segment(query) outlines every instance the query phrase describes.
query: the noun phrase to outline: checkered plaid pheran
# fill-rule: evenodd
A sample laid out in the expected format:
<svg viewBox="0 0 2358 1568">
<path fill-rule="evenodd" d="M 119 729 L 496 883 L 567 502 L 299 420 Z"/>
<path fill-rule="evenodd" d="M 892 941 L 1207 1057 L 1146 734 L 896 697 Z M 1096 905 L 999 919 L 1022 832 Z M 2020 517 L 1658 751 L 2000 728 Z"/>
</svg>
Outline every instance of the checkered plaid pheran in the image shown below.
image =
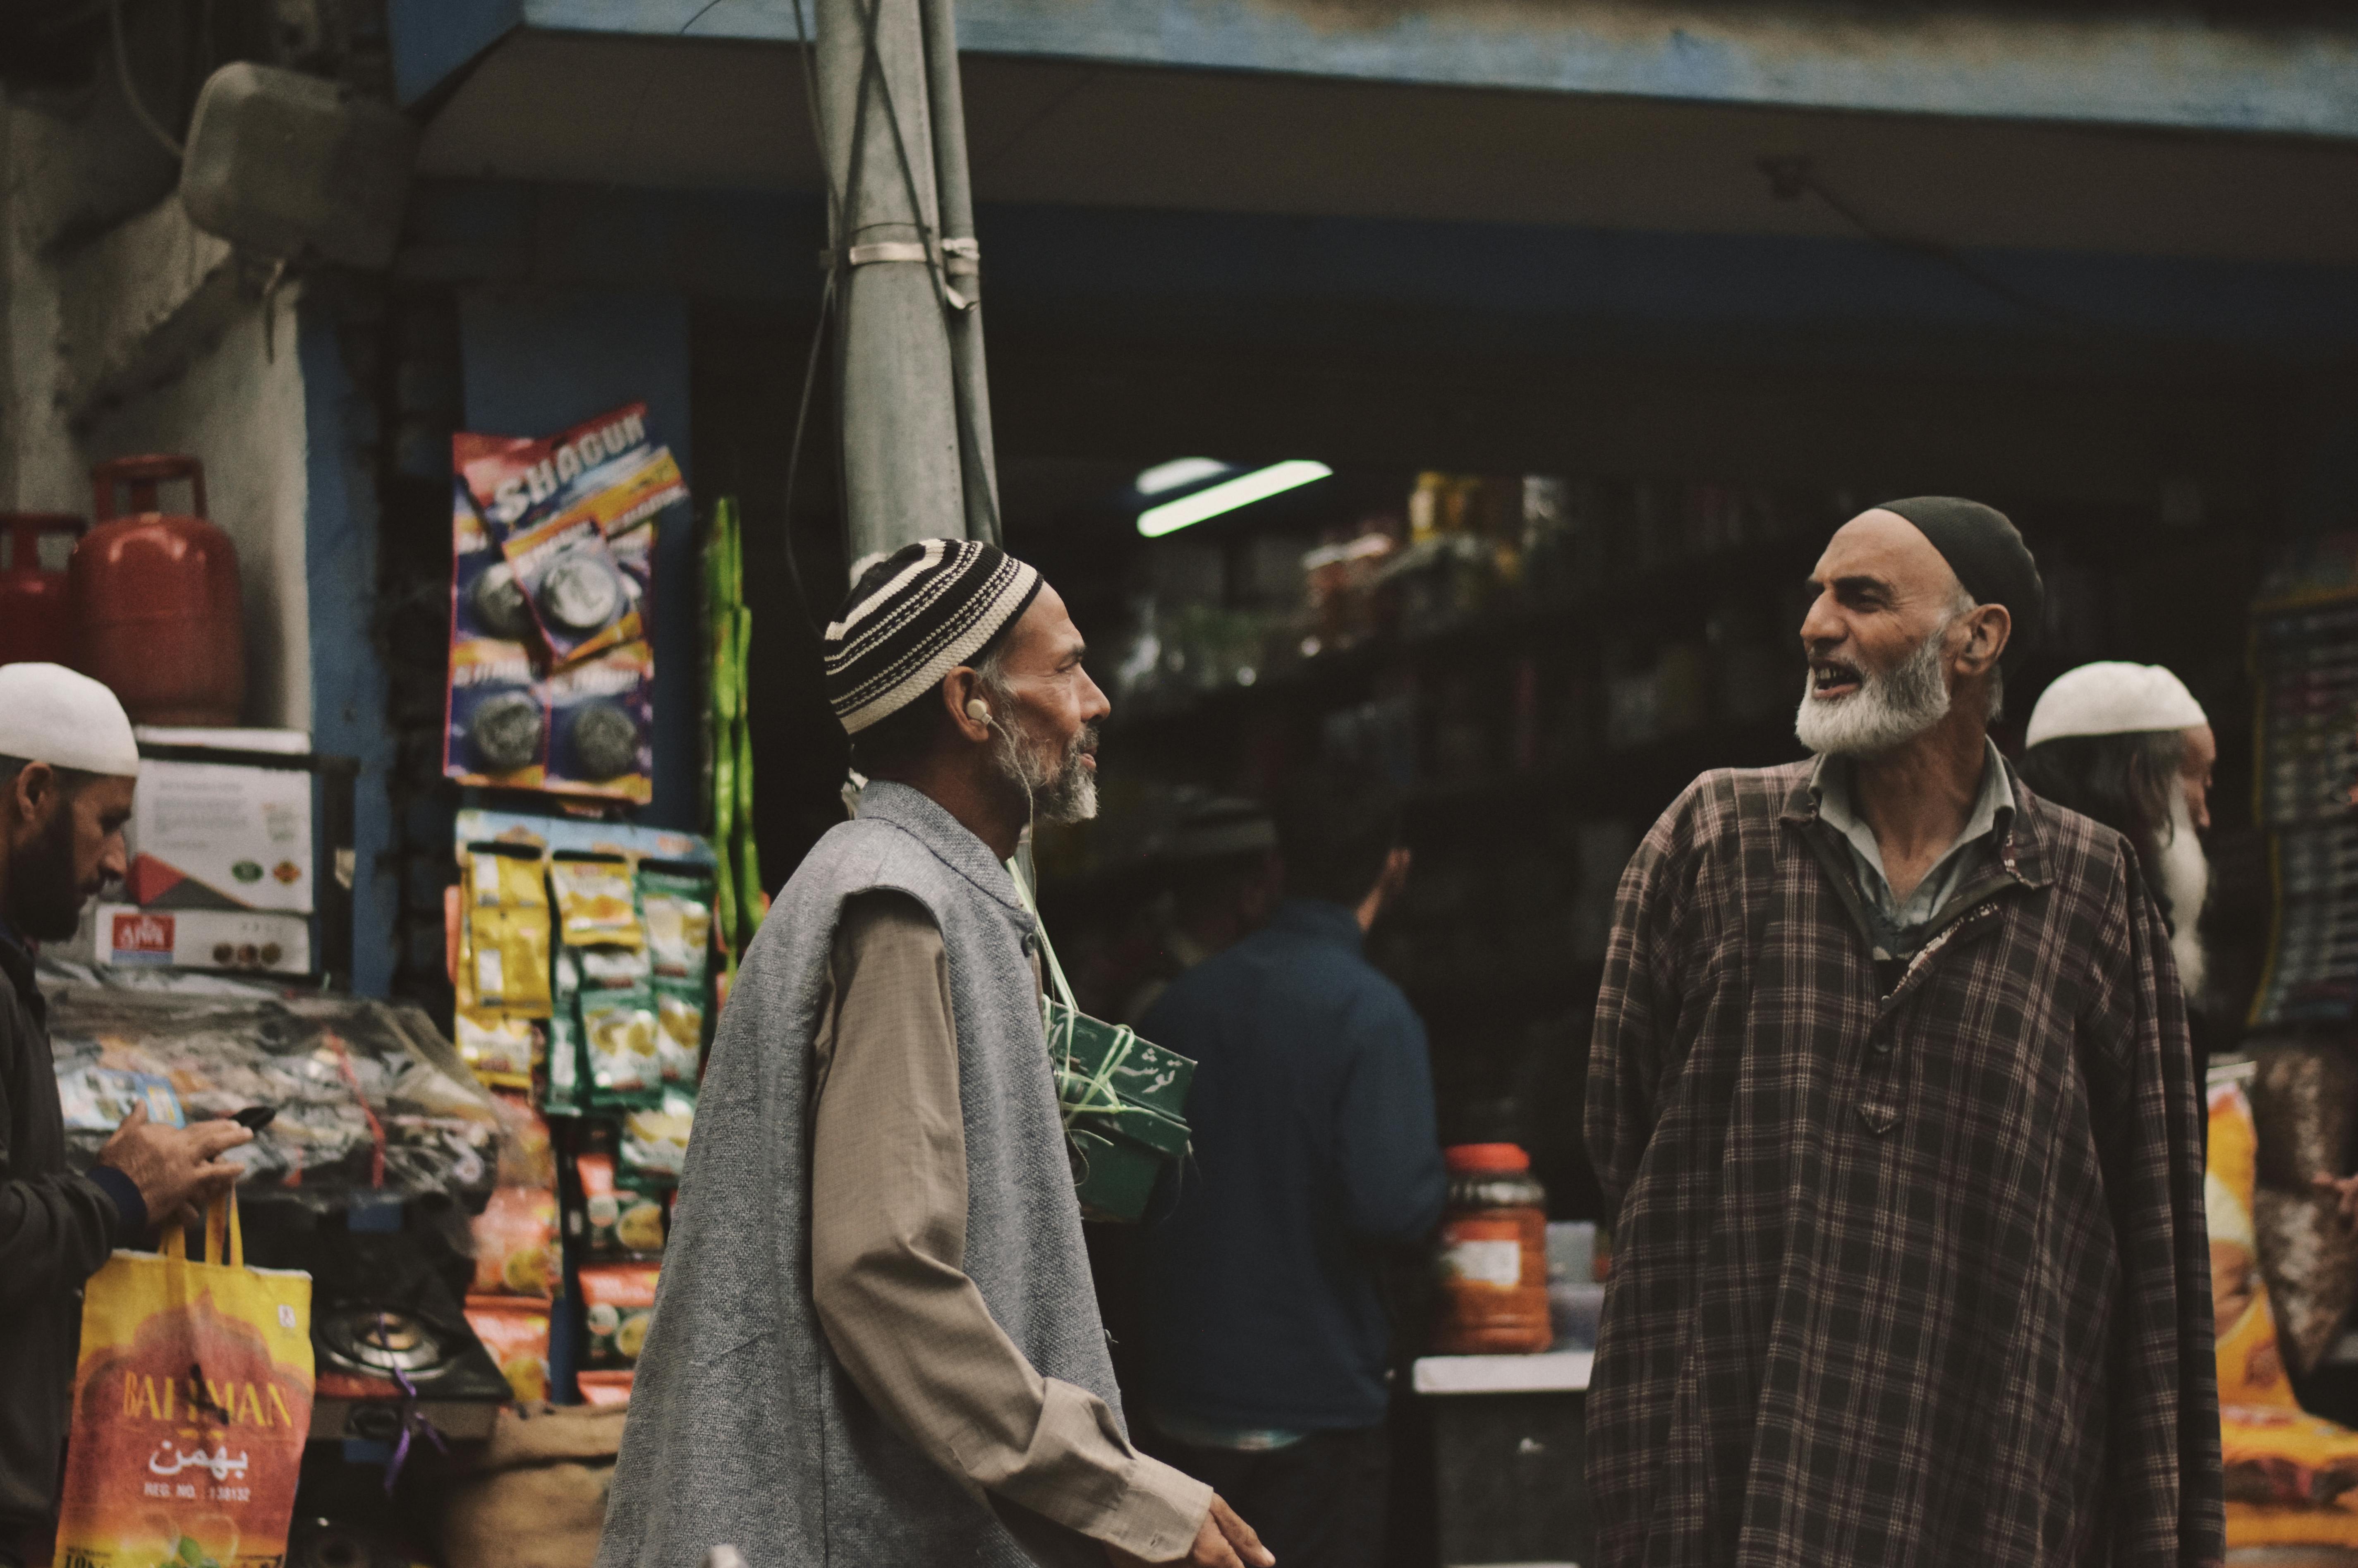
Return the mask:
<svg viewBox="0 0 2358 1568">
<path fill-rule="evenodd" d="M 1705 774 L 1656 823 L 1622 879 L 1594 1037 L 1585 1133 L 1617 1225 L 1588 1418 L 1589 1475 L 1606 1568 L 2202 1564 L 2223 1557 L 2219 1448 L 2200 1116 L 2182 1001 L 2162 921 L 2124 839 L 2015 785 L 2019 807 L 1903 976 L 1878 967 L 1854 915 L 1844 854 L 1797 765 Z"/>
</svg>

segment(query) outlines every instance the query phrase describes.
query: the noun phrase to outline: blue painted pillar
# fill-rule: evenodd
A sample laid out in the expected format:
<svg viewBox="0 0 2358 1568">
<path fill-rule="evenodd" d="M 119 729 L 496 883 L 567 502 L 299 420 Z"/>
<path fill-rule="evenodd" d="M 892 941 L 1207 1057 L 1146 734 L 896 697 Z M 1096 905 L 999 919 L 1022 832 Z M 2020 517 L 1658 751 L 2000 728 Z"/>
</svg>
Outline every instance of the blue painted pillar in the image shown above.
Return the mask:
<svg viewBox="0 0 2358 1568">
<path fill-rule="evenodd" d="M 485 287 L 466 291 L 460 303 L 465 427 L 480 432 L 531 436 L 550 434 L 622 403 L 645 401 L 654 438 L 669 446 L 694 489 L 689 418 L 689 309 L 685 296 L 667 293 Z M 697 657 L 698 598 L 691 521 L 675 508 L 660 520 L 654 563 L 654 784 L 653 799 L 638 820 L 692 832 L 699 828 Z"/>
<path fill-rule="evenodd" d="M 387 996 L 395 967 L 400 881 L 392 859 L 395 836 L 387 784 L 397 753 L 388 712 L 389 682 L 371 631 L 378 620 L 378 507 L 373 467 L 376 416 L 373 405 L 351 373 L 332 310 L 306 301 L 297 308 L 297 348 L 304 385 L 306 474 L 305 565 L 311 676 L 311 730 L 317 752 L 357 757 L 362 767 L 355 784 L 352 988 L 361 996 Z"/>
</svg>

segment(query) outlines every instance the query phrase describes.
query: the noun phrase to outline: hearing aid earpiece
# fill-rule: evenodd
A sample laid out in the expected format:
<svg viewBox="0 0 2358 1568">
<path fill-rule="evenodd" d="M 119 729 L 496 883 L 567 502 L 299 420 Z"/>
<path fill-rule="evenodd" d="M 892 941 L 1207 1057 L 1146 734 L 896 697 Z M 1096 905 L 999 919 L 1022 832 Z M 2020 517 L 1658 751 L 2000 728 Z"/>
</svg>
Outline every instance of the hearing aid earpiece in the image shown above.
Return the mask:
<svg viewBox="0 0 2358 1568">
<path fill-rule="evenodd" d="M 989 705 L 978 697 L 968 701 L 965 709 L 967 716 L 977 721 L 987 723 L 991 722 L 991 712 Z"/>
</svg>

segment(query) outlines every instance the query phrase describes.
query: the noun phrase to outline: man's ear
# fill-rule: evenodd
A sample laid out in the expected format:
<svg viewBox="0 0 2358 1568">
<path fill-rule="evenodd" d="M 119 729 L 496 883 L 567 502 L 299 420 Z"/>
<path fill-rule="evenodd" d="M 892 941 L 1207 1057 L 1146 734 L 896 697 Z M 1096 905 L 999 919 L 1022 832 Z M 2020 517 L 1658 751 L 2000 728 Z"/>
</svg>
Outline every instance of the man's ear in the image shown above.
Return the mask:
<svg viewBox="0 0 2358 1568">
<path fill-rule="evenodd" d="M 990 739 L 992 719 L 1006 723 L 1007 717 L 990 711 L 992 707 L 979 673 L 968 665 L 954 666 L 944 677 L 940 696 L 958 732 L 969 741 L 981 742 Z M 990 716 L 979 719 L 968 706 L 979 702 Z"/>
<path fill-rule="evenodd" d="M 1965 674 L 1978 676 L 1995 666 L 2011 637 L 2011 615 L 2004 604 L 1987 603 L 1979 605 L 1967 614 L 1967 639 L 1957 655 Z"/>
<path fill-rule="evenodd" d="M 62 783 L 54 768 L 47 762 L 28 762 L 6 783 L 5 801 L 0 801 L 0 827 L 30 826 L 43 822 L 54 806 Z"/>
</svg>

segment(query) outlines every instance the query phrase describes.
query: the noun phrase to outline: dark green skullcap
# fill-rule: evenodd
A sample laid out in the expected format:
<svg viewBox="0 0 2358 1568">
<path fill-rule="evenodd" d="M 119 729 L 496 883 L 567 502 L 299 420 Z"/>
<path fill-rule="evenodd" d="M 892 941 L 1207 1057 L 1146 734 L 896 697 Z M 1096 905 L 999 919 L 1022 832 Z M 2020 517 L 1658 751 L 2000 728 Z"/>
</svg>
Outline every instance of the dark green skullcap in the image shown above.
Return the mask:
<svg viewBox="0 0 2358 1568">
<path fill-rule="evenodd" d="M 1983 503 L 1956 497 L 1927 496 L 1881 503 L 1877 509 L 1894 513 L 1915 525 L 1941 553 L 1976 604 L 2000 604 L 2008 610 L 2013 630 L 2000 659 L 2000 669 L 2011 672 L 2035 643 L 2042 622 L 2044 589 L 2036 562 L 2013 524 L 2005 514 Z"/>
</svg>

